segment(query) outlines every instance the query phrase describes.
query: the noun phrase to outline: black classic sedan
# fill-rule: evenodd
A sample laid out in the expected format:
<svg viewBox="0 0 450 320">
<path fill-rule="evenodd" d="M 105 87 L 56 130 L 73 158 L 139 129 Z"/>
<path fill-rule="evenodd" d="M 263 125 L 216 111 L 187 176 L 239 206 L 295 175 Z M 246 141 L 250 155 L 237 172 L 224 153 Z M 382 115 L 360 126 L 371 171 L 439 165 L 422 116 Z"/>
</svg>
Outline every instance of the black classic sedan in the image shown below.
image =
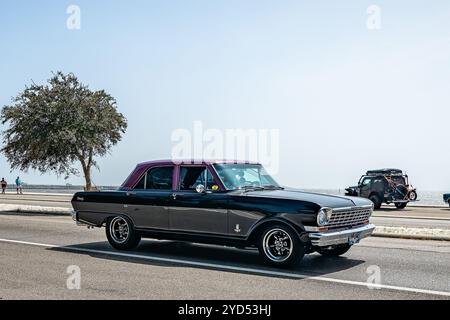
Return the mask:
<svg viewBox="0 0 450 320">
<path fill-rule="evenodd" d="M 75 194 L 72 200 L 74 220 L 80 225 L 91 227 L 106 227 L 106 235 L 111 245 L 118 250 L 132 250 L 138 245 L 142 237 L 223 245 L 242 248 L 257 247 L 265 261 L 278 267 L 291 266 L 299 262 L 305 254 L 316 252 L 326 256 L 340 256 L 362 239 L 371 235 L 375 227 L 368 222 L 374 208 L 372 202 L 366 199 L 318 194 L 283 188 L 267 173 L 261 164 L 245 162 L 240 163 L 221 161 L 167 161 L 146 162 L 138 165 L 117 191 L 103 192 L 80 192 Z"/>
</svg>

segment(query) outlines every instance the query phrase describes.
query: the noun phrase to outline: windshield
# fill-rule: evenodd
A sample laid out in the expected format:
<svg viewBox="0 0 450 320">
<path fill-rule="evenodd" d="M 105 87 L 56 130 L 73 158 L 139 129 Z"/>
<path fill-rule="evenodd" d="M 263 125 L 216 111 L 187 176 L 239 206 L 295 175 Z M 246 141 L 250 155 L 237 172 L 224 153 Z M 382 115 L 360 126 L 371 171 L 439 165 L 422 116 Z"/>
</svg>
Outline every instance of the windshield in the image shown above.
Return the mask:
<svg viewBox="0 0 450 320">
<path fill-rule="evenodd" d="M 225 186 L 229 190 L 253 188 L 262 188 L 266 189 L 275 188 L 281 188 L 278 184 L 265 170 L 262 165 L 254 164 L 215 164 L 214 167 Z"/>
</svg>

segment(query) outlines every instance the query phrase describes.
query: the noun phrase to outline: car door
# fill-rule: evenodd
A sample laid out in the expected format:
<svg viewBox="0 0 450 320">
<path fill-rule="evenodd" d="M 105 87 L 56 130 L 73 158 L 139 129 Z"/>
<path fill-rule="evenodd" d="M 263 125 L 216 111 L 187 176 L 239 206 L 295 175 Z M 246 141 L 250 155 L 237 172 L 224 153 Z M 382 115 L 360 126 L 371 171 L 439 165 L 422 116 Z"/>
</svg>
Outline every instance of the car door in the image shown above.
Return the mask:
<svg viewBox="0 0 450 320">
<path fill-rule="evenodd" d="M 169 210 L 169 222 L 170 230 L 175 231 L 215 234 L 226 235 L 228 230 L 228 214 L 226 206 L 226 195 L 219 190 L 219 186 L 216 182 L 206 166 L 182 166 L 179 167 L 179 181 L 176 192 L 174 191 Z M 205 192 L 201 193 L 196 192 L 196 187 L 200 184 L 205 186 Z"/>
<path fill-rule="evenodd" d="M 169 218 L 168 205 L 173 193 L 173 186 L 175 166 L 160 166 L 149 169 L 142 177 L 134 189 L 127 192 L 126 206 L 125 211 L 130 217 L 137 228 L 169 230 Z"/>
<path fill-rule="evenodd" d="M 360 187 L 360 195 L 358 196 L 367 198 L 369 197 L 371 192 L 372 179 L 371 177 L 367 177 L 362 180 L 359 189 Z"/>
</svg>

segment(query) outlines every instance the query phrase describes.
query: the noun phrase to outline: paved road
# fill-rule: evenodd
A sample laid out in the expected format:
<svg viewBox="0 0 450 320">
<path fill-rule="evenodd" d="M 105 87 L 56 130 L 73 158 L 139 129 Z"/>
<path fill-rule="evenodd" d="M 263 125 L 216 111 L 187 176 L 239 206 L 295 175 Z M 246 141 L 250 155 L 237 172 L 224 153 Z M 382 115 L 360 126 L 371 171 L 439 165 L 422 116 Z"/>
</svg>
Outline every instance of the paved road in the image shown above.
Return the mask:
<svg viewBox="0 0 450 320">
<path fill-rule="evenodd" d="M 306 257 L 300 265 L 292 270 L 277 270 L 263 265 L 256 251 L 175 242 L 144 240 L 136 250 L 130 253 L 122 253 L 114 250 L 105 242 L 104 229 L 89 230 L 75 226 L 69 217 L 57 216 L 0 214 L 0 298 L 7 299 L 219 299 L 450 299 L 450 293 L 450 242 L 444 242 L 375 238 L 366 239 L 342 258 L 328 259 L 316 254 Z M 66 284 L 68 276 L 67 268 L 72 265 L 79 266 L 81 271 L 81 290 L 68 290 Z M 382 289 L 369 289 L 366 282 L 369 276 L 367 271 L 380 270 Z"/>
</svg>

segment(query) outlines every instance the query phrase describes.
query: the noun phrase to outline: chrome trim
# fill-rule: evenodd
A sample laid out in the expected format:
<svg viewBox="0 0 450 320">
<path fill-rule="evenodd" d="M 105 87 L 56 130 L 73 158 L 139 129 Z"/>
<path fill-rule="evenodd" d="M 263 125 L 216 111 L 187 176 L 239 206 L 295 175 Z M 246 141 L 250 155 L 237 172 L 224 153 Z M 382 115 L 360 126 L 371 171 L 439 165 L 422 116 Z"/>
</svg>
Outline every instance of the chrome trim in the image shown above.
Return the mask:
<svg viewBox="0 0 450 320">
<path fill-rule="evenodd" d="M 372 205 L 368 205 L 364 206 L 360 206 L 339 208 L 333 209 L 333 210 L 328 220 L 328 222 L 325 226 L 329 228 L 336 228 L 357 226 L 362 224 L 368 222 L 372 215 L 373 211 Z"/>
<path fill-rule="evenodd" d="M 371 224 L 363 226 L 342 231 L 317 233 L 309 233 L 309 236 L 312 246 L 324 247 L 341 244 L 353 244 L 357 243 L 362 239 L 368 237 L 372 234 L 375 229 L 375 225 Z"/>
<path fill-rule="evenodd" d="M 304 226 L 305 231 L 308 232 L 317 232 L 319 231 L 319 227 L 311 226 Z"/>
<path fill-rule="evenodd" d="M 370 209 L 374 206 L 371 204 L 370 205 L 358 206 L 347 207 L 337 208 L 332 208 L 333 210 L 333 212 L 338 212 L 342 211 L 355 210 L 366 209 Z"/>
</svg>

